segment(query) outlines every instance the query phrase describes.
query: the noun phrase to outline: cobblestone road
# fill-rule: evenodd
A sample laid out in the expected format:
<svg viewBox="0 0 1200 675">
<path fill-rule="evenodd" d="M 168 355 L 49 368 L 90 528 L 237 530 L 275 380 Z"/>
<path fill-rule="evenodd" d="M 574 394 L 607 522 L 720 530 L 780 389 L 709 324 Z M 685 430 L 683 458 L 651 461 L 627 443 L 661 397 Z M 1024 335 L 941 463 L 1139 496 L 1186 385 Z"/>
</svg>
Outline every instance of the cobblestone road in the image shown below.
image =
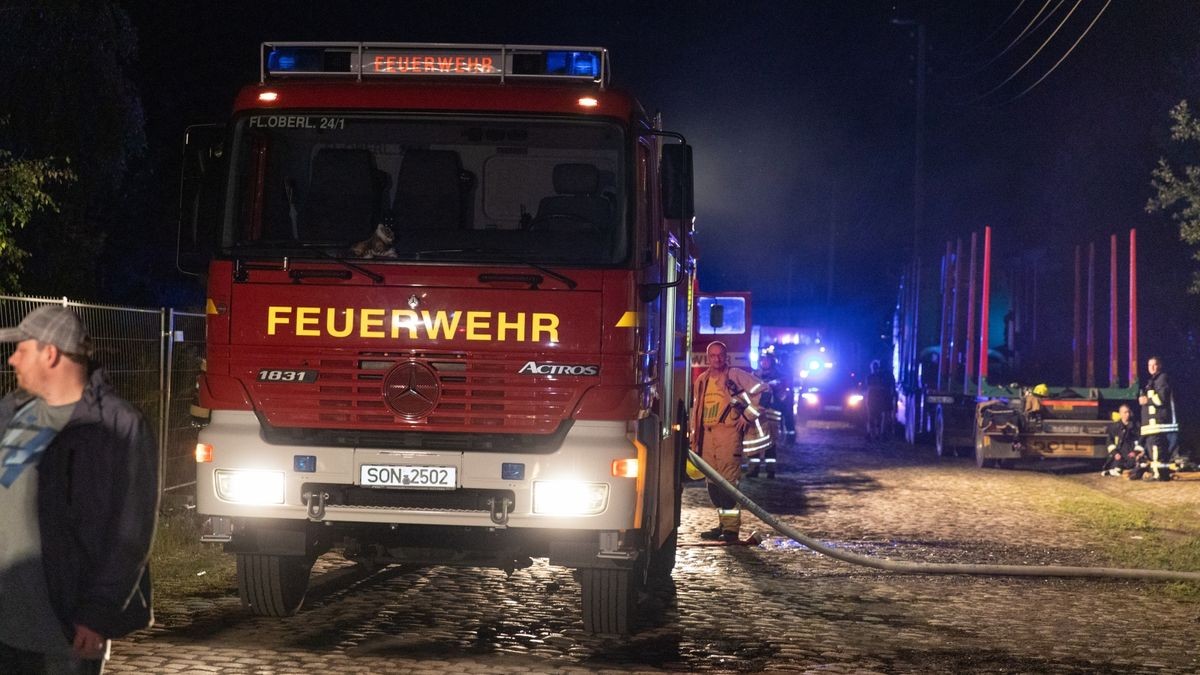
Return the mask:
<svg viewBox="0 0 1200 675">
<path fill-rule="evenodd" d="M 1160 584 L 1129 581 L 898 575 L 846 565 L 771 537 L 760 547 L 696 546 L 698 532 L 715 524 L 703 487 L 696 483 L 685 495 L 685 521 L 673 589 L 660 589 L 645 599 L 646 624 L 632 638 L 603 638 L 583 635 L 578 617 L 578 587 L 570 573 L 538 563 L 509 577 L 495 570 L 390 567 L 370 574 L 326 556 L 321 587 L 297 616 L 281 620 L 252 617 L 241 610 L 235 597 L 197 599 L 158 608 L 159 625 L 117 643 L 107 673 L 432 673 L 781 671 L 851 673 L 969 672 L 1200 673 L 1200 605 L 1163 598 Z M 826 427 L 804 429 L 796 445 L 784 453 L 777 479 L 748 479 L 744 485 L 750 496 L 800 530 L 857 552 L 902 559 L 953 562 L 1056 564 L 1104 564 L 1096 535 L 1032 506 L 1063 490 L 1101 489 L 1121 499 L 1195 511 L 1200 503 L 1200 481 L 1137 484 L 1085 474 L 1058 476 L 1045 471 L 976 470 L 973 460 L 937 460 L 930 449 L 868 445 L 852 430 Z"/>
</svg>

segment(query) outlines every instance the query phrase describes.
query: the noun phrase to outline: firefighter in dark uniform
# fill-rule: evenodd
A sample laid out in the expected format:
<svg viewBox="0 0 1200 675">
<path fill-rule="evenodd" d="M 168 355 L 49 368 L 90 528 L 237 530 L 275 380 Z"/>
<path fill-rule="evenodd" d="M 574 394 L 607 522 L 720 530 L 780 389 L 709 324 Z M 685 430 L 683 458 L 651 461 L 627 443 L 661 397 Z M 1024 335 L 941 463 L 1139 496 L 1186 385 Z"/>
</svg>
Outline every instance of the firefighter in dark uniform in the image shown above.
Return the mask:
<svg viewBox="0 0 1200 675">
<path fill-rule="evenodd" d="M 791 395 L 791 386 L 784 381 L 782 372 L 774 355 L 768 352 L 760 357 L 760 367 L 756 374 L 765 386 L 762 392 L 761 402 L 763 405 L 760 423 L 756 426 L 767 438 L 756 445 L 761 451 L 751 454 L 747 451 L 749 468 L 748 476 L 757 477 L 761 469 L 766 468 L 767 478 L 774 478 L 777 465 L 777 451 L 786 434 L 783 409 L 790 401 L 785 401 Z M 747 446 L 751 437 L 747 436 L 747 442 Z"/>
<path fill-rule="evenodd" d="M 879 360 L 873 360 L 869 367 L 870 372 L 866 380 L 867 393 L 866 397 L 867 417 L 867 439 L 872 440 L 886 440 L 890 438 L 892 428 L 891 421 L 894 415 L 894 397 L 895 383 L 890 373 L 884 370 Z"/>
<path fill-rule="evenodd" d="M 1119 419 L 1110 425 L 1107 430 L 1107 449 L 1109 453 L 1102 472 L 1105 476 L 1118 476 L 1127 470 L 1131 479 L 1140 478 L 1142 472 L 1139 468 L 1144 454 L 1137 423 L 1132 418 L 1130 405 L 1122 404 L 1119 409 Z"/>
<path fill-rule="evenodd" d="M 1142 407 L 1141 414 L 1142 425 L 1140 431 L 1144 446 L 1149 456 L 1151 473 L 1158 480 L 1170 480 L 1172 454 L 1177 452 L 1178 448 L 1177 438 L 1179 430 L 1173 393 L 1167 375 L 1163 369 L 1163 363 L 1161 357 L 1153 356 L 1148 359 L 1147 369 L 1149 376 L 1138 400 Z"/>
</svg>

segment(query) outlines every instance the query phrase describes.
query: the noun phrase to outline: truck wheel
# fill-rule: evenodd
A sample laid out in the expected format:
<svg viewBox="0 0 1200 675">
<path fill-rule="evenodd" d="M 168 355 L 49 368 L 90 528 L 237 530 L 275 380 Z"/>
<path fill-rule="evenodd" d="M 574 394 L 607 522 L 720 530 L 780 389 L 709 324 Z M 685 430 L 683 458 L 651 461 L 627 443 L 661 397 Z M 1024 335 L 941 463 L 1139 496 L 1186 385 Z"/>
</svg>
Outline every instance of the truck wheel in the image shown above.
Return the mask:
<svg viewBox="0 0 1200 675">
<path fill-rule="evenodd" d="M 585 568 L 581 570 L 580 582 L 582 593 L 582 607 L 584 630 L 589 633 L 625 635 L 632 631 L 636 609 L 635 583 L 634 570 L 617 569 Z"/>
<path fill-rule="evenodd" d="M 976 443 L 975 454 L 976 463 L 978 468 L 986 468 L 993 465 L 994 461 L 993 459 L 985 457 L 983 448 L 981 444 Z"/>
<path fill-rule="evenodd" d="M 935 441 L 936 453 L 938 457 L 945 457 L 953 453 L 953 448 L 947 447 L 945 442 L 944 415 L 942 407 L 939 405 L 937 409 L 935 420 Z"/>
<path fill-rule="evenodd" d="M 678 527 L 671 533 L 661 547 L 652 553 L 647 566 L 647 579 L 652 582 L 661 582 L 669 579 L 676 563 Z"/>
<path fill-rule="evenodd" d="M 910 395 L 906 399 L 905 413 L 904 417 L 905 433 L 905 441 L 911 445 L 915 445 L 917 441 L 917 437 L 919 433 L 918 427 L 920 416 L 917 406 L 919 405 L 919 397 Z"/>
<path fill-rule="evenodd" d="M 312 564 L 312 560 L 301 556 L 292 556 L 249 554 L 237 554 L 237 570 L 238 584 L 242 605 L 258 615 L 263 616 L 281 617 L 294 615 L 300 607 L 307 591 Z"/>
</svg>

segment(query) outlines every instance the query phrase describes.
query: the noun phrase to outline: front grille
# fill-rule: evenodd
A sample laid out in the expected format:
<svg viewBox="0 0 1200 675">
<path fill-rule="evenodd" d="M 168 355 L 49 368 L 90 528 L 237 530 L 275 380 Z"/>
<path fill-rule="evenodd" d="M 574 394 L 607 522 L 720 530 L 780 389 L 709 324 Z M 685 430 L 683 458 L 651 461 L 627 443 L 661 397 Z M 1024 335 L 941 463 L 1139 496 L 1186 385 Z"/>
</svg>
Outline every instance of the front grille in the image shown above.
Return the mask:
<svg viewBox="0 0 1200 675">
<path fill-rule="evenodd" d="M 595 378 L 524 376 L 517 373 L 529 358 L 438 352 L 362 352 L 332 356 L 328 352 L 288 353 L 288 363 L 279 363 L 278 355 L 245 350 L 239 354 L 232 370 L 248 384 L 257 407 L 267 423 L 277 428 L 334 429 L 391 429 L 454 431 L 477 433 L 490 431 L 499 434 L 551 434 L 572 412 L 584 389 L 594 382 Z M 434 367 L 441 390 L 440 400 L 430 415 L 415 421 L 405 420 L 390 409 L 383 399 L 383 380 L 395 365 L 413 358 Z M 316 383 L 258 381 L 258 369 L 267 361 L 282 367 L 299 367 L 318 371 Z M 569 355 L 556 355 L 556 360 L 572 361 Z"/>
<path fill-rule="evenodd" d="M 508 499 L 508 512 L 512 512 L 515 507 L 515 496 L 512 491 L 465 488 L 450 490 L 406 490 L 309 483 L 302 485 L 302 492 L 326 492 L 329 496 L 325 502 L 326 506 L 338 506 L 411 510 L 477 512 L 491 513 L 493 500 L 496 505 L 501 504 L 503 499 Z"/>
</svg>

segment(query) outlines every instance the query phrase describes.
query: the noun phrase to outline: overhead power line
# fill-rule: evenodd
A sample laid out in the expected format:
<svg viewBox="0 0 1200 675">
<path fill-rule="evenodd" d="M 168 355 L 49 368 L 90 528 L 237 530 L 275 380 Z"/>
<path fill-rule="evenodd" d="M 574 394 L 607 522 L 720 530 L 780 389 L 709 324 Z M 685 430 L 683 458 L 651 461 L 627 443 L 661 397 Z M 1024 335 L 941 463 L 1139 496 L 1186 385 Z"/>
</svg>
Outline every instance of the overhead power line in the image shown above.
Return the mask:
<svg viewBox="0 0 1200 675">
<path fill-rule="evenodd" d="M 960 53 L 960 57 L 972 53 L 988 43 L 999 34 L 999 33 L 1017 13 L 1025 3 L 1025 0 L 1020 0 L 1014 8 L 1009 14 L 990 34 L 970 48 Z"/>
<path fill-rule="evenodd" d="M 996 92 L 1018 75 L 1045 49 L 1066 23 L 1081 4 L 1083 0 L 1076 0 L 1074 5 L 1057 25 L 1054 30 L 1032 54 L 1015 70 L 1007 77 L 993 88 L 969 101 L 969 104 L 976 103 Z"/>
<path fill-rule="evenodd" d="M 1043 14 L 1053 0 L 1046 0 L 1043 4 L 1026 25 L 1008 45 L 990 59 L 975 68 L 966 74 L 958 76 L 960 79 L 978 74 L 990 66 L 1014 48 L 1034 29 L 1034 25 Z M 1052 15 L 1065 0 L 1059 0 L 1059 4 L 1047 16 Z"/>
<path fill-rule="evenodd" d="M 1061 58 L 1040 78 L 1024 90 L 1001 105 L 1005 105 L 1014 102 L 1022 97 L 1037 86 L 1051 74 L 1055 71 L 1060 64 L 1064 62 L 1078 45 L 1090 31 L 1110 5 L 1113 0 L 1106 0 L 1105 4 L 1097 13 L 1092 21 Z"/>
</svg>

